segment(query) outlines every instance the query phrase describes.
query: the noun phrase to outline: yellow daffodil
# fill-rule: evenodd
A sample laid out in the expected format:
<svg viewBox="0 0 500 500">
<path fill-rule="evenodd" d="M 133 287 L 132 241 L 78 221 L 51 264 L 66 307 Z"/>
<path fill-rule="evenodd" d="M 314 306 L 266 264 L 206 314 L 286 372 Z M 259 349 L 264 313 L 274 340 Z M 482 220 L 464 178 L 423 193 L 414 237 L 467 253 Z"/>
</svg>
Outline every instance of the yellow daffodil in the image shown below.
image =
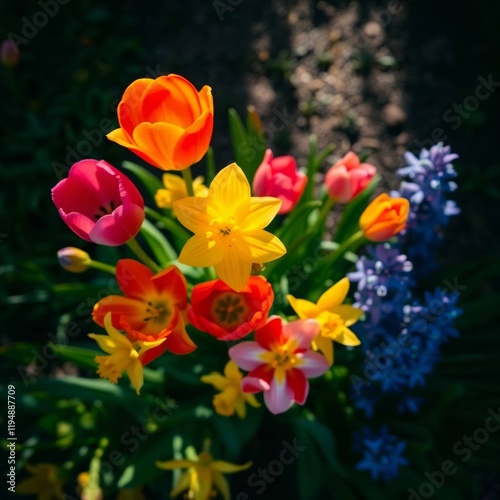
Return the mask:
<svg viewBox="0 0 500 500">
<path fill-rule="evenodd" d="M 291 295 L 287 295 L 288 301 L 297 314 L 302 319 L 310 318 L 316 320 L 320 325 L 320 333 L 313 341 L 312 345 L 314 349 L 320 350 L 331 365 L 333 362 L 333 341 L 348 346 L 355 346 L 360 344 L 359 338 L 348 327 L 357 322 L 362 314 L 361 310 L 349 305 L 342 304 L 349 290 L 349 280 L 345 277 L 329 289 L 321 296 L 316 304 L 303 299 L 297 299 Z"/>
<path fill-rule="evenodd" d="M 213 403 L 215 409 L 218 414 L 225 416 L 232 416 L 236 412 L 240 419 L 246 418 L 246 402 L 254 407 L 259 407 L 260 405 L 253 394 L 244 393 L 241 388 L 242 374 L 234 361 L 229 361 L 224 368 L 224 375 L 217 372 L 213 372 L 207 375 L 201 376 L 201 381 L 212 385 L 218 390 L 223 392 L 214 396 Z"/>
<path fill-rule="evenodd" d="M 162 178 L 165 189 L 158 189 L 155 195 L 155 202 L 159 208 L 164 208 L 171 209 L 173 205 L 173 202 L 189 196 L 188 193 L 185 181 L 182 177 L 172 174 L 163 174 Z M 199 176 L 193 180 L 193 188 L 195 196 L 200 197 L 206 197 L 208 193 L 208 188 L 203 183 L 203 177 Z"/>
<path fill-rule="evenodd" d="M 59 475 L 59 468 L 55 465 L 47 463 L 40 463 L 33 465 L 27 465 L 26 468 L 33 476 L 20 482 L 16 487 L 16 493 L 27 495 L 31 495 L 36 494 L 38 500 L 62 500 L 64 495 L 63 488 L 63 482 Z"/>
<path fill-rule="evenodd" d="M 184 246 L 179 257 L 179 262 L 189 265 L 203 267 L 213 266 L 220 279 L 236 291 L 241 291 L 246 284 L 251 273 L 253 263 L 263 264 L 278 258 L 287 253 L 283 243 L 275 236 L 264 230 L 278 213 L 282 202 L 276 198 L 268 197 L 251 197 L 250 186 L 241 168 L 233 163 L 220 171 L 210 185 L 207 198 L 195 197 L 186 197 L 173 203 L 176 216 L 183 225 L 194 233 Z"/>
<path fill-rule="evenodd" d="M 100 348 L 110 355 L 108 356 L 96 356 L 95 360 L 99 365 L 97 372 L 101 377 L 109 379 L 112 383 L 116 383 L 125 370 L 138 396 L 143 383 L 143 366 L 140 358 L 146 351 L 159 345 L 167 339 L 165 337 L 153 342 L 141 341 L 136 341 L 133 343 L 124 335 L 114 328 L 112 324 L 112 313 L 107 313 L 104 319 L 104 325 L 108 335 L 89 334 L 89 337 L 96 340 Z"/>
<path fill-rule="evenodd" d="M 243 465 L 237 465 L 227 462 L 213 459 L 212 455 L 204 451 L 198 454 L 194 460 L 183 459 L 179 460 L 172 460 L 161 462 L 156 462 L 157 467 L 165 470 L 186 469 L 180 476 L 169 495 L 174 498 L 187 490 L 186 498 L 197 500 L 209 500 L 215 496 L 213 490 L 215 486 L 225 500 L 230 500 L 230 493 L 229 484 L 222 474 L 238 472 L 250 468 L 253 462 L 248 462 Z"/>
</svg>

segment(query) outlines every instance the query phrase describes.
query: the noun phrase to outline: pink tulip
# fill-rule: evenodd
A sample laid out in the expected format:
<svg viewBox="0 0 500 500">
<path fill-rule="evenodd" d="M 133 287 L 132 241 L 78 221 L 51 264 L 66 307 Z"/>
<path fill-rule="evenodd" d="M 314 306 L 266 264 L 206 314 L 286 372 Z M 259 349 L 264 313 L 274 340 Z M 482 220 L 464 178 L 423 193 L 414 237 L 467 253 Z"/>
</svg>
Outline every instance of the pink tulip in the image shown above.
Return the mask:
<svg viewBox="0 0 500 500">
<path fill-rule="evenodd" d="M 278 214 L 285 214 L 290 212 L 298 202 L 303 192 L 308 180 L 305 174 L 297 170 L 297 165 L 295 159 L 290 155 L 273 158 L 273 154 L 271 150 L 267 149 L 263 160 L 256 172 L 253 182 L 253 190 L 256 196 L 269 196 L 281 199 L 282 204 Z"/>
<path fill-rule="evenodd" d="M 248 393 L 264 392 L 264 401 L 269 410 L 274 414 L 282 413 L 288 410 L 295 402 L 302 405 L 306 402 L 309 389 L 308 378 L 318 377 L 328 371 L 330 365 L 324 356 L 310 349 L 311 343 L 319 333 L 320 327 L 318 322 L 312 319 L 297 320 L 284 324 L 279 316 L 271 316 L 263 327 L 255 330 L 255 336 L 256 342 L 243 342 L 229 349 L 229 356 L 239 367 L 250 372 L 241 382 L 242 391 Z"/>
<path fill-rule="evenodd" d="M 64 222 L 80 237 L 87 241 L 109 246 L 117 246 L 125 243 L 137 235 L 145 218 L 144 209 L 144 203 L 141 195 L 130 179 L 103 160 L 86 159 L 75 163 L 69 171 L 68 178 L 60 181 L 52 190 L 52 198 Z"/>
<path fill-rule="evenodd" d="M 325 184 L 330 197 L 341 203 L 348 203 L 367 187 L 377 171 L 376 167 L 367 163 L 360 163 L 359 157 L 353 152 L 348 152 L 345 156 L 329 169 L 325 177 Z"/>
</svg>

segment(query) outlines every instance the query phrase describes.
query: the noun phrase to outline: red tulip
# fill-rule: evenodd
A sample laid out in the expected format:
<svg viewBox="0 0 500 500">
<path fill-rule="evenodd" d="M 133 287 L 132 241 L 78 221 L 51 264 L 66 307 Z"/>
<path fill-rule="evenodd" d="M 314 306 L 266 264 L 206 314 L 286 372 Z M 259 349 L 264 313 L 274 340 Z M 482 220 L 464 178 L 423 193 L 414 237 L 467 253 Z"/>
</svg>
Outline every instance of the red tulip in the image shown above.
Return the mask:
<svg viewBox="0 0 500 500">
<path fill-rule="evenodd" d="M 68 178 L 60 181 L 52 190 L 52 198 L 63 220 L 78 236 L 87 241 L 109 246 L 118 246 L 134 238 L 139 231 L 144 220 L 144 203 L 141 195 L 130 179 L 103 160 L 86 159 L 75 163 L 69 171 Z"/>
<path fill-rule="evenodd" d="M 330 197 L 341 203 L 348 203 L 369 185 L 377 170 L 376 167 L 367 163 L 361 163 L 357 155 L 353 152 L 348 152 L 345 156 L 329 169 L 325 177 L 325 184 Z"/>
<path fill-rule="evenodd" d="M 262 197 L 267 196 L 278 198 L 283 201 L 278 214 L 284 214 L 289 213 L 295 206 L 301 197 L 308 180 L 305 174 L 297 170 L 297 165 L 295 159 L 290 155 L 273 158 L 272 150 L 268 149 L 261 164 L 258 168 L 253 181 L 253 190 L 256 196 Z"/>
</svg>

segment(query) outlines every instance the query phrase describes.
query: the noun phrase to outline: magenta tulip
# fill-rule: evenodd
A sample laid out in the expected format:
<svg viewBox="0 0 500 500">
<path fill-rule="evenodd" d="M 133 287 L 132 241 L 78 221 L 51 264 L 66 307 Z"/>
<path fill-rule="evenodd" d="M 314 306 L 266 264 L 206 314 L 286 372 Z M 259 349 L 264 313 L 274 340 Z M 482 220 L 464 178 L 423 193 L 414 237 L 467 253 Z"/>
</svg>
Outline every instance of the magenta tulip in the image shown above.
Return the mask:
<svg viewBox="0 0 500 500">
<path fill-rule="evenodd" d="M 361 163 L 357 155 L 353 152 L 348 152 L 345 156 L 329 169 L 325 177 L 325 183 L 329 196 L 340 203 L 348 203 L 369 185 L 377 170 L 376 167 L 367 163 Z"/>
<path fill-rule="evenodd" d="M 130 179 L 103 160 L 86 159 L 75 163 L 69 171 L 68 178 L 60 181 L 52 190 L 52 198 L 64 222 L 80 237 L 87 241 L 109 246 L 117 246 L 125 243 L 135 237 L 140 229 L 145 217 L 143 199 L 139 192 Z"/>
<path fill-rule="evenodd" d="M 297 170 L 297 165 L 295 159 L 290 155 L 273 158 L 272 150 L 268 149 L 261 164 L 257 170 L 253 182 L 253 190 L 255 195 L 260 197 L 269 196 L 281 199 L 282 204 L 278 214 L 285 214 L 290 212 L 298 202 L 303 192 L 308 180 L 305 174 Z"/>
</svg>

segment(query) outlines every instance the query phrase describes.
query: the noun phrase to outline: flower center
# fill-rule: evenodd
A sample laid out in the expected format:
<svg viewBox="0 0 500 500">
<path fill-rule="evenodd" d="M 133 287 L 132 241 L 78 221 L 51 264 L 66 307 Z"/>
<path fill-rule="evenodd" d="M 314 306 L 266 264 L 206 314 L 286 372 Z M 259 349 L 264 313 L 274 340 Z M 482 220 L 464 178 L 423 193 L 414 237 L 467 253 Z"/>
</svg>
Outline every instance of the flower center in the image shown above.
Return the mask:
<svg viewBox="0 0 500 500">
<path fill-rule="evenodd" d="M 154 302 L 149 300 L 147 303 L 147 307 L 145 310 L 146 315 L 142 321 L 155 323 L 162 326 L 166 323 L 171 313 L 170 309 L 168 307 L 166 302 L 159 300 Z"/>
<path fill-rule="evenodd" d="M 96 221 L 100 219 L 102 216 L 110 214 L 121 204 L 115 204 L 115 200 L 111 200 L 107 205 L 103 205 L 105 204 L 99 206 L 99 210 L 93 216 Z"/>
<path fill-rule="evenodd" d="M 230 327 L 235 327 L 244 322 L 244 319 L 248 312 L 248 308 L 247 305 L 240 294 L 228 292 L 222 293 L 214 300 L 212 310 L 213 316 L 217 319 L 218 323 Z"/>
<path fill-rule="evenodd" d="M 296 343 L 293 341 L 288 341 L 286 344 L 275 346 L 272 351 L 267 352 L 262 355 L 262 359 L 274 369 L 280 368 L 285 371 L 295 368 L 300 363 L 300 359 L 296 352 Z"/>
<path fill-rule="evenodd" d="M 326 311 L 324 311 L 316 318 L 320 325 L 321 326 L 320 335 L 326 337 L 332 338 L 336 336 L 336 333 L 339 327 L 341 327 L 344 323 L 341 317 L 337 314 Z"/>
<path fill-rule="evenodd" d="M 214 219 L 210 222 L 210 229 L 206 234 L 208 238 L 216 244 L 221 245 L 226 245 L 230 247 L 239 229 L 233 217 L 227 218 L 220 218 Z"/>
</svg>

